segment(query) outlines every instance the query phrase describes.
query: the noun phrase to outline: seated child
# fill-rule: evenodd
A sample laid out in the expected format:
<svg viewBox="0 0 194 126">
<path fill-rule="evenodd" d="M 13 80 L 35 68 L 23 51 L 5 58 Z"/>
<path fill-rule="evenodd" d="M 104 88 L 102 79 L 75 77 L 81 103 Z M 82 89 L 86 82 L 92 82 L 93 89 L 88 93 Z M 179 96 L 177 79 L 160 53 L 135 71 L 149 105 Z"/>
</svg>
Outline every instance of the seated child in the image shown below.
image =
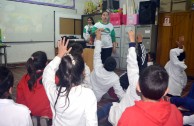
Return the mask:
<svg viewBox="0 0 194 126">
<path fill-rule="evenodd" d="M 44 88 L 42 82 L 42 77 L 43 71 L 47 64 L 47 58 L 46 53 L 41 51 L 36 51 L 38 52 L 33 53 L 29 59 L 27 61 L 26 66 L 27 72 L 22 78 L 19 82 L 17 86 L 17 91 L 16 102 L 27 106 L 31 111 L 32 116 L 42 117 L 46 118 L 47 121 L 50 121 L 47 119 L 52 119 L 52 112 L 50 107 L 50 103 L 47 96 Z"/>
<path fill-rule="evenodd" d="M 144 125 L 151 126 L 161 126 L 159 125 L 166 126 L 182 126 L 183 124 L 183 119 L 181 114 L 179 110 L 173 105 L 168 102 L 164 101 L 163 98 L 167 93 L 168 89 L 168 82 L 169 78 L 168 74 L 165 69 L 159 66 L 153 65 L 148 67 L 141 72 L 139 77 L 139 81 L 137 87 L 138 92 L 141 92 L 141 96 L 142 100 L 138 101 L 135 101 L 135 105 L 131 107 L 126 108 L 118 122 L 118 126 L 140 126 Z M 134 43 L 131 43 L 131 47 L 129 49 L 129 53 L 135 53 L 135 48 L 133 44 Z M 133 35 L 133 32 L 129 34 Z M 134 60 L 136 60 L 135 57 Z"/>
<path fill-rule="evenodd" d="M 43 84 L 47 95 L 50 102 L 53 114 L 53 126 L 96 126 L 98 125 L 97 120 L 97 103 L 96 98 L 92 90 L 88 88 L 86 88 L 82 85 L 84 77 L 84 70 L 85 64 L 82 56 L 80 55 L 74 55 L 74 56 L 70 54 L 71 48 L 67 49 L 68 41 L 65 44 L 65 38 L 62 42 L 62 40 L 58 42 L 58 53 L 56 57 L 48 64 L 44 70 L 43 75 Z M 56 86 L 55 78 L 57 72 L 58 74 L 59 82 Z"/>
<path fill-rule="evenodd" d="M 90 78 L 90 82 L 95 95 L 97 99 L 97 101 L 100 101 L 103 95 L 112 87 L 113 87 L 115 91 L 115 95 L 116 93 L 117 95 L 120 100 L 124 94 L 124 92 L 121 86 L 120 87 L 119 77 L 114 71 L 116 68 L 116 60 L 112 57 L 108 57 L 105 61 L 103 65 L 101 57 L 101 53 L 102 47 L 101 49 L 102 44 L 101 37 L 101 32 L 99 28 L 96 32 L 96 39 L 94 43 L 95 47 L 94 52 L 94 68 L 92 72 L 91 73 Z"/>
<path fill-rule="evenodd" d="M 11 98 L 12 90 L 14 82 L 14 78 L 12 73 L 10 70 L 3 66 L 0 66 L 0 126 L 33 126 L 30 114 L 30 110 L 25 106 L 20 104 L 15 103 L 13 99 Z"/>
<path fill-rule="evenodd" d="M 184 42 L 184 38 L 182 35 L 180 38 L 179 36 L 179 41 L 177 41 L 178 48 L 171 49 L 170 52 L 170 60 L 166 63 L 165 68 L 169 75 L 169 83 L 168 87 L 169 89 L 169 93 L 168 91 L 169 96 L 181 96 L 182 91 L 186 85 L 187 83 L 187 76 L 185 72 L 185 70 L 187 67 L 184 61 L 185 57 L 184 47 L 183 42 Z"/>
</svg>

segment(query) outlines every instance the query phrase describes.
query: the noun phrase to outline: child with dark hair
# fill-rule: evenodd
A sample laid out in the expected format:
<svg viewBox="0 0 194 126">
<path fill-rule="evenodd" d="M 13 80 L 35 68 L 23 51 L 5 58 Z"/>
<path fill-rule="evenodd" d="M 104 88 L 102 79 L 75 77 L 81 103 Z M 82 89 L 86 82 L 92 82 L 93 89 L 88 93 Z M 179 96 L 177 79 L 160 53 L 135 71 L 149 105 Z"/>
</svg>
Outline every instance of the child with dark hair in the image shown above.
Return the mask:
<svg viewBox="0 0 194 126">
<path fill-rule="evenodd" d="M 58 54 L 46 67 L 43 73 L 43 84 L 50 102 L 53 114 L 53 126 L 63 126 L 61 125 L 68 126 L 97 126 L 97 117 L 96 113 L 97 109 L 97 102 L 94 94 L 92 90 L 88 88 L 86 88 L 82 85 L 84 77 L 84 61 L 81 55 L 73 55 L 68 53 L 71 51 L 71 48 L 67 49 L 67 46 L 69 42 L 69 39 L 65 44 L 65 38 L 62 42 L 62 40 L 58 42 Z M 59 81 L 58 85 L 55 84 L 55 80 L 56 72 L 58 72 Z"/>
<path fill-rule="evenodd" d="M 101 45 L 102 47 L 101 56 L 102 61 L 103 65 L 106 59 L 107 58 L 111 56 L 112 52 L 116 52 L 116 48 L 117 44 L 116 42 L 115 33 L 113 25 L 109 22 L 109 12 L 105 11 L 103 12 L 102 13 L 101 19 L 103 19 L 99 22 L 95 23 L 94 27 L 92 29 L 92 34 L 95 34 L 96 30 L 99 29 L 101 30 L 101 38 L 102 43 Z"/>
<path fill-rule="evenodd" d="M 113 57 L 109 57 L 105 60 L 104 64 L 102 63 L 101 56 L 101 43 L 102 45 L 101 38 L 101 32 L 99 28 L 96 32 L 96 39 L 94 43 L 95 47 L 94 52 L 94 68 L 92 72 L 91 73 L 90 79 L 92 87 L 92 88 L 97 99 L 97 101 L 100 101 L 103 95 L 112 87 L 114 88 L 115 92 L 120 99 L 121 99 L 124 94 L 124 92 L 121 86 L 120 85 L 119 80 L 119 76 L 113 71 L 116 69 L 116 65 L 117 65 L 115 60 Z"/>
<path fill-rule="evenodd" d="M 153 65 L 155 60 L 155 56 L 154 53 L 150 52 L 148 52 L 147 54 L 146 49 L 143 43 L 142 44 L 143 37 L 137 37 L 137 59 L 138 63 L 139 71 L 140 72 L 148 66 Z M 127 71 L 122 74 L 121 75 L 119 80 L 120 80 L 121 85 L 123 89 L 123 90 L 127 90 L 128 86 L 129 86 L 129 82 L 128 78 Z"/>
<path fill-rule="evenodd" d="M 26 66 L 27 72 L 22 78 L 19 82 L 17 86 L 17 91 L 16 102 L 27 106 L 31 111 L 31 113 L 33 117 L 38 117 L 45 118 L 46 122 L 47 121 L 50 119 L 52 119 L 52 112 L 50 107 L 50 103 L 47 96 L 44 88 L 42 82 L 42 77 L 43 71 L 47 64 L 47 57 L 46 53 L 41 51 L 36 51 L 38 52 L 33 53 L 29 59 L 27 61 Z"/>
<path fill-rule="evenodd" d="M 81 55 L 83 58 L 83 48 L 81 44 L 79 43 L 72 43 L 71 45 L 71 42 L 68 46 L 68 48 L 71 48 L 70 54 L 74 55 L 72 56 L 77 55 Z M 85 87 L 87 87 L 91 88 L 90 85 L 91 87 L 90 82 L 90 69 L 85 62 L 84 76 L 84 82 L 83 83 Z"/>
<path fill-rule="evenodd" d="M 140 126 L 144 125 L 155 126 L 173 126 L 171 125 L 182 126 L 183 124 L 183 119 L 181 114 L 177 108 L 173 105 L 168 102 L 164 101 L 163 98 L 167 93 L 168 89 L 168 81 L 169 77 L 168 74 L 165 69 L 161 67 L 156 65 L 153 65 L 146 68 L 140 73 L 139 78 L 139 83 L 137 80 L 138 85 L 137 86 L 137 92 L 141 92 L 141 96 L 142 100 L 138 101 L 135 101 L 135 105 L 131 107 L 126 108 L 121 117 L 118 123 L 118 126 L 124 126 L 128 125 L 133 126 Z M 136 60 L 135 49 L 135 43 L 130 43 L 130 47 L 128 51 L 128 58 L 132 60 Z M 131 42 L 135 42 L 134 35 L 132 31 L 128 33 L 131 39 L 132 38 Z M 137 63 L 135 66 L 135 63 L 133 68 L 138 70 Z M 129 59 L 128 62 L 129 64 Z"/>
<path fill-rule="evenodd" d="M 0 125 L 3 126 L 32 126 L 32 122 L 30 114 L 30 110 L 25 106 L 20 104 L 15 103 L 12 99 L 11 97 L 13 85 L 14 83 L 14 78 L 12 72 L 8 69 L 6 67 L 0 66 L 0 114 Z"/>
<path fill-rule="evenodd" d="M 185 57 L 184 47 L 183 43 L 184 41 L 184 37 L 182 36 L 180 36 L 178 41 L 177 42 L 178 48 L 171 49 L 170 52 L 170 56 L 169 54 L 170 60 L 166 63 L 165 68 L 169 75 L 169 93 L 168 91 L 169 96 L 181 96 L 182 91 L 186 85 L 187 83 L 187 76 L 185 72 L 185 70 L 187 67 L 184 61 Z"/>
</svg>

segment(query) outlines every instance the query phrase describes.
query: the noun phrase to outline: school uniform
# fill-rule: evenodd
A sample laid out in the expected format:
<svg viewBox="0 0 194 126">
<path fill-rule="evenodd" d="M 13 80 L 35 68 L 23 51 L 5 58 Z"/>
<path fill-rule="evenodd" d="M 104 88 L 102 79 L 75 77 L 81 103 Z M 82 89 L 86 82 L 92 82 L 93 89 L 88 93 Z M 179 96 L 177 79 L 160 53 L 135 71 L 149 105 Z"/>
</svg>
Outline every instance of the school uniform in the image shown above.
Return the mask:
<svg viewBox="0 0 194 126">
<path fill-rule="evenodd" d="M 15 103 L 12 99 L 0 99 L 0 126 L 33 126 L 30 114 L 30 110 L 25 106 L 20 104 Z"/>
<path fill-rule="evenodd" d="M 114 88 L 115 92 L 116 95 L 117 93 L 118 98 L 122 98 L 124 94 L 125 93 L 120 85 L 119 78 L 119 76 L 113 71 L 107 71 L 104 67 L 102 63 L 101 56 L 101 43 L 103 43 L 99 40 L 97 40 L 93 43 L 95 44 L 94 55 L 94 68 L 92 72 L 91 73 L 90 78 L 90 82 L 95 95 L 97 99 L 97 101 L 100 101 L 103 95 L 112 87 Z"/>
<path fill-rule="evenodd" d="M 88 88 L 83 87 L 81 83 L 79 86 L 72 87 L 69 93 L 68 100 L 66 100 L 65 87 L 62 87 L 61 93 L 62 92 L 63 92 L 58 98 L 56 105 L 55 107 L 55 103 L 57 98 L 58 91 L 58 87 L 55 83 L 55 76 L 56 72 L 61 61 L 61 57 L 56 56 L 46 67 L 44 70 L 43 77 L 43 84 L 50 102 L 52 111 L 53 113 L 53 126 L 96 126 L 98 125 L 97 120 L 97 113 L 96 115 L 97 109 L 97 102 L 94 94 L 92 90 Z"/>
<path fill-rule="evenodd" d="M 43 86 L 40 82 L 42 78 L 42 76 L 37 79 L 35 83 L 34 87 L 31 91 L 28 86 L 28 81 L 30 78 L 29 74 L 25 74 L 20 81 L 17 86 L 17 90 L 16 101 L 17 103 L 25 105 L 31 110 L 31 114 L 34 116 L 45 116 L 51 119 L 52 119 L 52 113 L 50 105 L 50 103 L 46 94 L 45 90 Z M 41 72 L 43 72 L 42 70 Z"/>
<path fill-rule="evenodd" d="M 126 91 L 126 92 L 123 97 L 119 103 L 117 102 L 113 102 L 113 104 L 111 108 L 110 109 L 109 115 L 108 119 L 111 124 L 115 126 L 117 125 L 118 121 L 120 118 L 122 114 L 127 107 L 132 106 L 134 105 L 136 100 L 140 100 L 141 99 L 139 95 L 137 93 L 136 88 L 138 83 L 139 77 L 139 69 L 137 61 L 137 55 L 135 51 L 135 43 L 130 43 L 130 48 L 128 49 L 127 62 L 127 72 L 130 85 L 128 87 Z"/>
<path fill-rule="evenodd" d="M 170 50 L 170 59 L 165 66 L 165 68 L 169 75 L 169 84 L 168 86 L 169 90 L 168 94 L 175 96 L 181 96 L 182 91 L 185 86 L 186 86 L 187 82 L 187 76 L 185 72 L 185 70 L 187 67 L 184 61 L 179 61 L 177 56 L 178 56 L 184 51 L 183 49 L 175 48 Z"/>
<path fill-rule="evenodd" d="M 194 114 L 189 116 L 184 116 L 183 119 L 183 124 L 186 125 L 194 126 Z"/>
</svg>

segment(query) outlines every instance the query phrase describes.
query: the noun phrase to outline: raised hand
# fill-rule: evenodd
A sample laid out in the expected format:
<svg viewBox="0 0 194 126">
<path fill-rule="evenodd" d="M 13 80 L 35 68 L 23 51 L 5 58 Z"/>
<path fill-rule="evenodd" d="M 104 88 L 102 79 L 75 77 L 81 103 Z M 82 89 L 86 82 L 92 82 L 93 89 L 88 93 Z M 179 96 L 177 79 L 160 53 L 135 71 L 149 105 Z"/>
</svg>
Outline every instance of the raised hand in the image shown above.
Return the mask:
<svg viewBox="0 0 194 126">
<path fill-rule="evenodd" d="M 101 40 L 101 31 L 102 30 L 98 29 L 96 31 L 96 40 Z"/>
<path fill-rule="evenodd" d="M 177 46 L 181 49 L 185 48 L 184 47 L 184 36 L 180 36 L 178 40 L 177 42 L 176 40 Z"/>
<path fill-rule="evenodd" d="M 61 58 L 65 55 L 69 53 L 70 52 L 72 48 L 67 49 L 67 48 L 69 41 L 68 39 L 66 43 L 65 42 L 65 37 L 63 40 L 59 40 L 58 43 L 58 55 L 57 56 Z"/>
<path fill-rule="evenodd" d="M 135 42 L 135 35 L 134 30 L 133 32 L 132 30 L 128 32 L 128 35 L 130 42 Z"/>
<path fill-rule="evenodd" d="M 143 41 L 143 37 L 142 34 L 138 34 L 136 39 L 137 39 L 138 44 L 139 43 Z"/>
</svg>

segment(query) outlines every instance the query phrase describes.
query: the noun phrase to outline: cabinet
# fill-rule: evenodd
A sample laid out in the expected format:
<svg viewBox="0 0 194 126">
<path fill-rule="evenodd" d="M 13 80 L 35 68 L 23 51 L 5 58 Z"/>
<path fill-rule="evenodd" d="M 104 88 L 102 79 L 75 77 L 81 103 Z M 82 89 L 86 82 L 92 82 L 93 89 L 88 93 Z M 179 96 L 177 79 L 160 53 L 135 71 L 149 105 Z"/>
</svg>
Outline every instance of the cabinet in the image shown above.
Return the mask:
<svg viewBox="0 0 194 126">
<path fill-rule="evenodd" d="M 126 70 L 127 68 L 127 61 L 126 63 L 128 51 L 130 41 L 129 40 L 128 35 L 128 31 L 132 30 L 133 31 L 137 34 L 142 34 L 143 36 L 143 44 L 144 44 L 147 51 L 148 52 L 150 51 L 156 53 L 156 35 L 157 37 L 156 30 L 157 32 L 156 27 L 155 25 L 124 25 L 120 26 L 115 26 L 114 28 L 116 35 L 116 42 L 118 42 L 118 45 L 116 54 L 112 54 L 112 55 L 116 60 L 118 65 L 117 65 L 119 69 Z"/>
<path fill-rule="evenodd" d="M 161 65 L 164 66 L 169 59 L 169 53 L 170 49 L 177 47 L 176 45 L 176 41 L 177 41 L 179 36 L 183 35 L 185 39 L 184 41 L 184 45 L 186 49 L 186 59 L 185 61 L 188 67 L 186 70 L 188 76 L 194 76 L 194 56 L 193 58 L 194 50 L 194 36 L 193 38 L 194 32 L 194 12 L 176 12 L 172 13 L 160 13 L 159 16 L 158 34 L 157 53 L 156 62 Z"/>
</svg>

